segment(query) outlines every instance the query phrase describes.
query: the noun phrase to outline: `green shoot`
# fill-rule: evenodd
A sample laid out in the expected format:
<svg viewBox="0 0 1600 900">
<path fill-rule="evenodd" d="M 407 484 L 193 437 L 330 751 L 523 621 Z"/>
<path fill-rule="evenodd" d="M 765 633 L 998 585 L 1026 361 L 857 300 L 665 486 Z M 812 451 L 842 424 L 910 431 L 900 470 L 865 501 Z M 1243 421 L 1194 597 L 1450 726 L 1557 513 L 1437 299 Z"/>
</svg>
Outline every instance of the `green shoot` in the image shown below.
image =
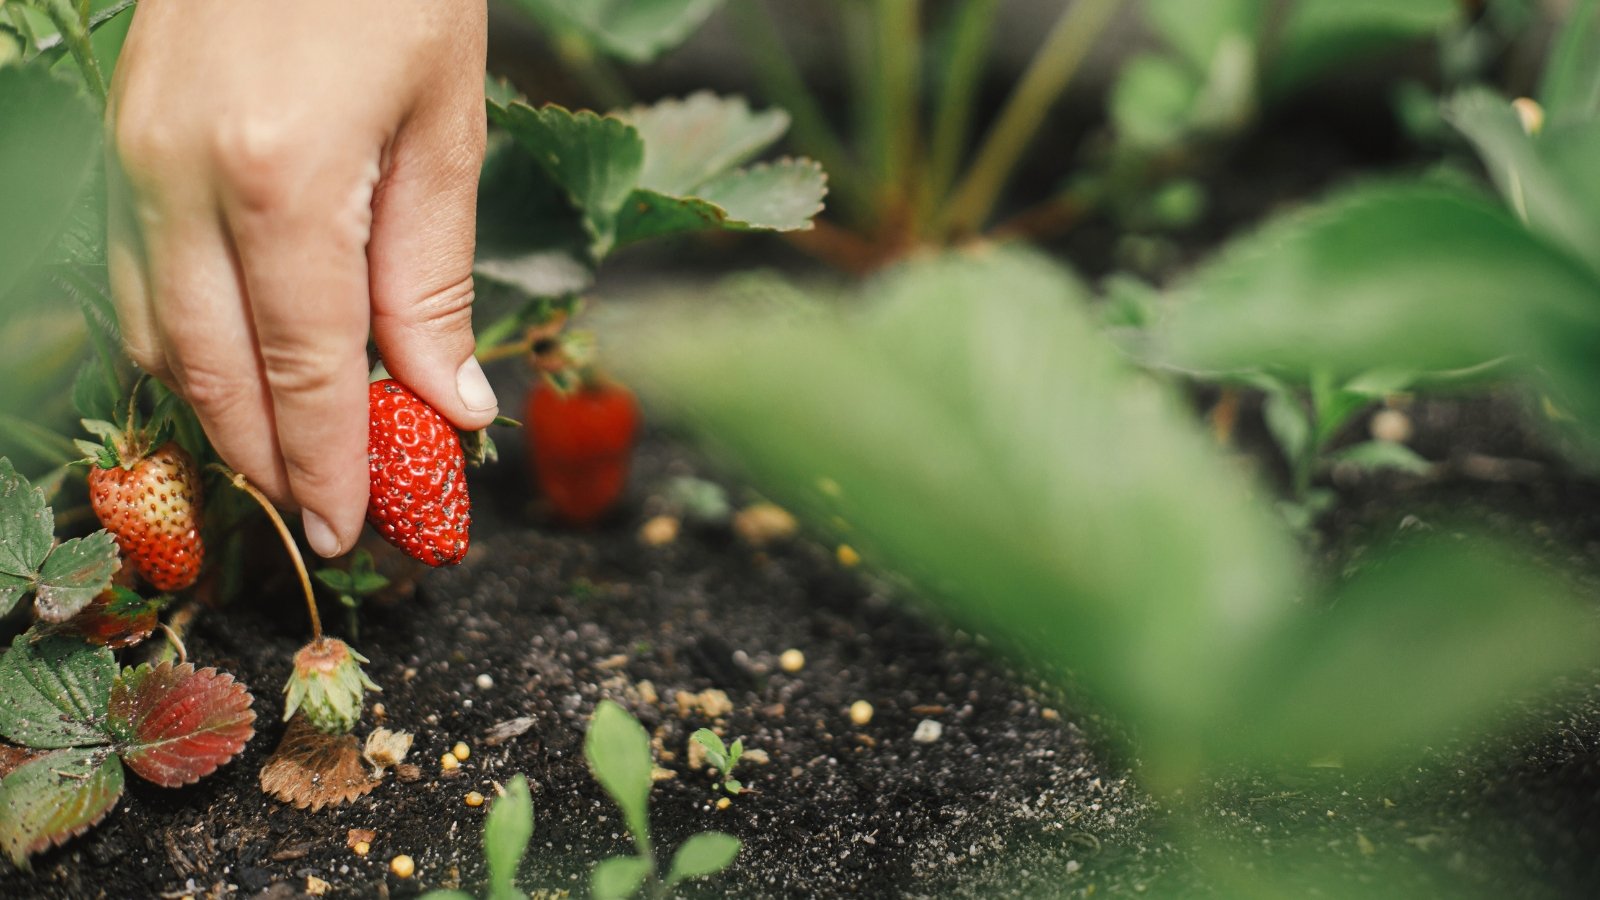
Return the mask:
<svg viewBox="0 0 1600 900">
<path fill-rule="evenodd" d="M 376 571 L 371 555 L 366 549 L 357 549 L 352 555 L 348 569 L 324 568 L 317 571 L 315 576 L 320 583 L 338 594 L 340 603 L 346 610 L 347 629 L 352 640 L 359 640 L 359 610 L 364 599 L 381 591 L 389 585 L 389 580 Z"/>
<path fill-rule="evenodd" d="M 705 749 L 707 758 L 720 776 L 719 787 L 730 794 L 737 795 L 743 791 L 743 784 L 732 776 L 734 771 L 743 754 L 744 748 L 742 739 L 737 739 L 728 747 L 716 733 L 707 728 L 702 728 L 691 734 L 691 740 L 699 744 Z"/>
<path fill-rule="evenodd" d="M 591 877 L 591 894 L 598 900 L 619 900 L 637 895 L 648 887 L 650 897 L 662 897 L 667 889 L 687 880 L 719 873 L 734 861 L 741 846 L 738 839 L 722 832 L 702 832 L 687 839 L 675 853 L 665 878 L 661 878 L 649 831 L 648 802 L 654 768 L 649 736 L 640 722 L 619 705 L 606 699 L 598 705 L 585 740 L 585 754 L 592 774 L 619 807 L 635 845 L 635 854 L 605 859 L 595 867 Z"/>
</svg>

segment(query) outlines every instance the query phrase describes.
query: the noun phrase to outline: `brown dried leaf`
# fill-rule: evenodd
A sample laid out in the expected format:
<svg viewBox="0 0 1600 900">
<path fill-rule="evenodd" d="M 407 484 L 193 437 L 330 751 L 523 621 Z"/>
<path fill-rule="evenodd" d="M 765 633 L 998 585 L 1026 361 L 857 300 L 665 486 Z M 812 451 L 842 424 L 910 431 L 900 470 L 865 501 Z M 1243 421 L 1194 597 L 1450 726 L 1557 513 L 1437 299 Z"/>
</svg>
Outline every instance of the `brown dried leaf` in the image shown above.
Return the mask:
<svg viewBox="0 0 1600 900">
<path fill-rule="evenodd" d="M 359 843 L 365 842 L 370 845 L 376 838 L 376 832 L 370 829 L 352 828 L 347 831 L 347 847 L 352 849 Z"/>
<path fill-rule="evenodd" d="M 37 751 L 0 742 L 0 778 L 4 777 L 20 766 L 44 754 L 44 751 Z"/>
<path fill-rule="evenodd" d="M 317 730 L 299 713 L 290 722 L 279 745 L 260 772 L 261 790 L 275 798 L 300 808 L 316 812 L 326 806 L 343 804 L 363 796 L 379 784 L 364 764 L 359 743 L 353 734 L 330 735 Z"/>
</svg>

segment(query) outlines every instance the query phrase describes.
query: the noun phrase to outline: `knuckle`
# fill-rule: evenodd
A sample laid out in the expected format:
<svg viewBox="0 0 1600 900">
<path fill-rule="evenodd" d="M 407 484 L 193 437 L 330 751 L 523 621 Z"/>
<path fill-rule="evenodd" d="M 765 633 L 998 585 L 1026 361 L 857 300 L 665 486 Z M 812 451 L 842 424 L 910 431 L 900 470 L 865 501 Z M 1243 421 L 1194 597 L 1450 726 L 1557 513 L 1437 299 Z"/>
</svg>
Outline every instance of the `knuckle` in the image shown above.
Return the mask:
<svg viewBox="0 0 1600 900">
<path fill-rule="evenodd" d="M 224 367 L 210 362 L 187 361 L 177 374 L 182 386 L 182 394 L 196 409 L 213 410 L 230 408 L 247 399 L 252 391 L 252 387 L 248 381 Z"/>
<path fill-rule="evenodd" d="M 336 384 L 349 355 L 316 343 L 296 342 L 263 341 L 259 349 L 265 376 L 274 395 L 302 395 L 322 392 Z"/>
<path fill-rule="evenodd" d="M 183 143 L 175 129 L 157 116 L 134 115 L 124 113 L 114 122 L 112 136 L 116 159 L 131 186 L 138 190 L 148 190 L 181 154 Z"/>
<path fill-rule="evenodd" d="M 210 139 L 212 161 L 226 188 L 247 209 L 278 209 L 294 197 L 293 173 L 303 145 L 297 136 L 293 121 L 288 116 L 272 114 L 238 114 L 225 117 L 213 127 Z"/>
</svg>

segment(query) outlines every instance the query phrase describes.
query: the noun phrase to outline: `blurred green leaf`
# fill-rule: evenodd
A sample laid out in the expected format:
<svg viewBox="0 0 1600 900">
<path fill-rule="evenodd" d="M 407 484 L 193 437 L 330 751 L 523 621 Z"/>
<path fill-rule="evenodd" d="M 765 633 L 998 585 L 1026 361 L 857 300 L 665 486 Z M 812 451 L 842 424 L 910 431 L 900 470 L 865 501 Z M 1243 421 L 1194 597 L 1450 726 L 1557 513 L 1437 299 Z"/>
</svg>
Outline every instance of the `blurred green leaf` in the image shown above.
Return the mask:
<svg viewBox="0 0 1600 900">
<path fill-rule="evenodd" d="M 702 322 L 676 309 L 612 340 L 637 385 L 649 385 L 658 408 L 688 420 L 747 465 L 766 494 L 822 522 L 841 517 L 866 544 L 863 555 L 915 576 L 961 620 L 1057 666 L 1072 669 L 1147 726 L 1150 756 L 1185 754 L 1186 738 L 1221 700 L 1234 654 L 1274 627 L 1293 591 L 1290 545 L 1266 512 L 1246 500 L 1253 488 L 1220 459 L 1172 397 L 1130 369 L 1085 318 L 1083 290 L 1067 271 L 1020 250 L 995 248 L 904 267 L 870 286 L 862 319 L 845 322 L 823 314 L 785 323 L 736 313 Z"/>
<path fill-rule="evenodd" d="M 595 866 L 591 878 L 591 894 L 594 900 L 620 900 L 634 895 L 651 873 L 652 864 L 649 859 L 629 856 L 606 859 Z"/>
<path fill-rule="evenodd" d="M 1240 721 L 1220 721 L 1216 736 L 1237 756 L 1286 751 L 1307 758 L 1339 753 L 1348 763 L 1393 763 L 1458 730 L 1492 721 L 1519 692 L 1546 688 L 1555 676 L 1595 662 L 1599 635 L 1592 615 L 1553 574 L 1514 557 L 1508 550 L 1479 541 L 1437 541 L 1404 551 L 1337 589 L 1330 609 L 1306 619 L 1271 645 L 1258 677 L 1247 681 L 1239 698 Z"/>
<path fill-rule="evenodd" d="M 675 196 L 691 195 L 703 184 L 730 169 L 748 162 L 776 142 L 789 127 L 789 115 L 776 108 L 754 113 L 742 96 L 721 97 L 703 90 L 682 99 L 668 98 L 650 106 L 638 106 L 615 114 L 636 128 L 645 145 L 643 168 L 637 183 L 639 188 Z"/>
<path fill-rule="evenodd" d="M 19 66 L 0 66 L 0 310 L 12 306 L 8 296 L 52 245 L 72 215 L 79 198 L 92 183 L 100 160 L 100 120 L 93 104 L 72 84 L 35 65 Z"/>
<path fill-rule="evenodd" d="M 519 864 L 526 851 L 534 829 L 534 810 L 526 778 L 519 773 L 506 787 L 505 793 L 494 801 L 487 818 L 483 838 L 485 855 L 489 871 L 489 900 L 501 900 L 523 897 L 522 893 L 516 888 L 515 881 Z"/>
<path fill-rule="evenodd" d="M 1342 64 L 1350 64 L 1377 53 L 1440 34 L 1464 15 L 1457 0 L 1297 0 L 1292 3 L 1266 72 L 1269 91 L 1279 96 L 1300 86 L 1314 76 Z"/>
<path fill-rule="evenodd" d="M 1509 103 L 1486 89 L 1471 89 L 1453 98 L 1446 106 L 1446 119 L 1474 143 L 1508 204 L 1535 231 L 1551 238 L 1600 273 L 1600 168 L 1593 163 L 1600 155 L 1600 121 L 1547 127 L 1537 138 L 1526 135 Z"/>
<path fill-rule="evenodd" d="M 603 699 L 597 707 L 585 739 L 585 756 L 592 774 L 622 811 L 627 825 L 635 840 L 648 846 L 648 796 L 653 783 L 651 776 L 653 765 L 649 735 L 634 717 L 613 701 Z"/>
<path fill-rule="evenodd" d="M 1180 288 L 1178 304 L 1162 326 L 1159 356 L 1181 368 L 1219 372 L 1275 367 L 1302 379 L 1321 369 L 1345 380 L 1378 368 L 1403 368 L 1420 373 L 1467 368 L 1510 354 L 1532 354 L 1547 361 L 1550 334 L 1593 335 L 1600 324 L 1600 284 L 1576 261 L 1531 234 L 1502 209 L 1474 194 L 1441 185 L 1391 183 L 1361 186 L 1267 224 L 1257 232 L 1238 239 Z"/>
<path fill-rule="evenodd" d="M 702 832 L 692 836 L 683 843 L 674 855 L 667 880 L 669 886 L 691 879 L 704 877 L 718 873 L 734 862 L 742 845 L 736 837 L 722 832 Z"/>
<path fill-rule="evenodd" d="M 20 599 L 36 586 L 38 571 L 49 553 L 53 542 L 54 518 L 42 492 L 17 472 L 9 459 L 0 456 L 0 615 L 8 613 Z"/>
<path fill-rule="evenodd" d="M 1547 124 L 1558 128 L 1569 123 L 1593 121 L 1600 112 L 1600 0 L 1577 0 L 1576 6 L 1566 19 L 1554 48 L 1548 58 L 1538 95 L 1546 113 Z"/>
<path fill-rule="evenodd" d="M 511 0 L 512 4 L 557 34 L 575 34 L 592 47 L 630 63 L 645 63 L 687 39 L 720 4 L 722 0 Z"/>
<path fill-rule="evenodd" d="M 1406 445 L 1387 441 L 1374 441 L 1360 443 L 1341 449 L 1332 455 L 1332 460 L 1337 463 L 1349 464 L 1366 471 L 1389 469 L 1423 476 L 1432 471 L 1433 465 Z"/>
<path fill-rule="evenodd" d="M 1294 391 L 1285 386 L 1268 392 L 1263 405 L 1263 414 L 1265 423 L 1286 459 L 1291 465 L 1295 465 L 1309 452 L 1313 451 L 1313 426 L 1308 412 Z"/>
<path fill-rule="evenodd" d="M 1133 58 L 1126 63 L 1115 83 L 1110 99 L 1110 114 L 1119 136 L 1137 146 L 1155 148 L 1169 145 L 1185 135 L 1192 122 L 1192 108 L 1202 86 L 1197 76 L 1169 57 L 1144 54 Z"/>
<path fill-rule="evenodd" d="M 1215 57 L 1225 41 L 1232 37 L 1241 37 L 1253 44 L 1260 39 L 1266 5 L 1265 0 L 1144 0 L 1142 8 L 1144 17 L 1153 30 L 1184 57 L 1195 74 L 1210 72 Z"/>
</svg>

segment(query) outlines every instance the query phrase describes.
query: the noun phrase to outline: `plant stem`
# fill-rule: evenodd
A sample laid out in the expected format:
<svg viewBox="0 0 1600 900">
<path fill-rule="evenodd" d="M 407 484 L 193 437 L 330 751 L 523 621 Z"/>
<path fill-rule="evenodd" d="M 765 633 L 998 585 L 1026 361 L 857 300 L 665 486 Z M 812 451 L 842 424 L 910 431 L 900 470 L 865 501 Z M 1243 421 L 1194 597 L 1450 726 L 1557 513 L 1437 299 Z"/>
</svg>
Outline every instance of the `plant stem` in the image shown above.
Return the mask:
<svg viewBox="0 0 1600 900">
<path fill-rule="evenodd" d="M 16 3 L 5 4 L 5 11 L 7 16 L 26 43 L 24 54 L 24 60 L 40 51 L 39 42 L 31 23 L 23 12 L 20 4 Z"/>
<path fill-rule="evenodd" d="M 225 475 L 232 486 L 247 493 L 260 505 L 274 525 L 295 566 L 303 591 L 312 627 L 312 644 L 322 640 L 322 626 L 309 574 L 297 544 L 280 515 L 270 501 L 241 474 L 232 471 L 223 466 L 214 464 L 213 468 Z"/>
<path fill-rule="evenodd" d="M 1076 0 L 1064 9 L 981 145 L 974 162 L 957 187 L 939 223 L 947 236 L 976 232 L 988 218 L 1006 182 L 1049 111 L 1119 7 L 1119 0 Z"/>
<path fill-rule="evenodd" d="M 876 163 L 880 182 L 895 199 L 901 200 L 910 188 L 918 132 L 919 106 L 921 19 L 920 0 L 875 0 L 875 54 L 877 61 L 876 115 L 882 116 L 884 132 Z"/>
<path fill-rule="evenodd" d="M 942 68 L 936 108 L 933 115 L 930 161 L 922 199 L 925 210 L 943 200 L 953 180 L 961 158 L 970 124 L 973 101 L 981 81 L 980 76 L 990 40 L 995 13 L 999 0 L 964 0 L 949 26 L 950 44 Z"/>
<path fill-rule="evenodd" d="M 869 201 L 864 189 L 862 175 L 838 134 L 829 123 L 814 92 L 810 90 L 774 22 L 764 0 L 741 0 L 728 8 L 759 84 L 769 100 L 791 116 L 793 138 L 798 147 L 821 162 L 829 178 L 830 195 L 836 195 L 854 218 Z"/>
<path fill-rule="evenodd" d="M 602 112 L 633 106 L 634 97 L 616 69 L 587 41 L 576 35 L 566 35 L 556 39 L 556 48 L 564 63 L 569 66 L 592 94 Z"/>
<path fill-rule="evenodd" d="M 67 0 L 46 0 L 43 5 L 44 10 L 54 23 L 69 51 L 82 72 L 86 82 L 103 109 L 106 104 L 108 92 L 106 82 L 89 38 L 88 17 L 74 10 Z"/>
</svg>

